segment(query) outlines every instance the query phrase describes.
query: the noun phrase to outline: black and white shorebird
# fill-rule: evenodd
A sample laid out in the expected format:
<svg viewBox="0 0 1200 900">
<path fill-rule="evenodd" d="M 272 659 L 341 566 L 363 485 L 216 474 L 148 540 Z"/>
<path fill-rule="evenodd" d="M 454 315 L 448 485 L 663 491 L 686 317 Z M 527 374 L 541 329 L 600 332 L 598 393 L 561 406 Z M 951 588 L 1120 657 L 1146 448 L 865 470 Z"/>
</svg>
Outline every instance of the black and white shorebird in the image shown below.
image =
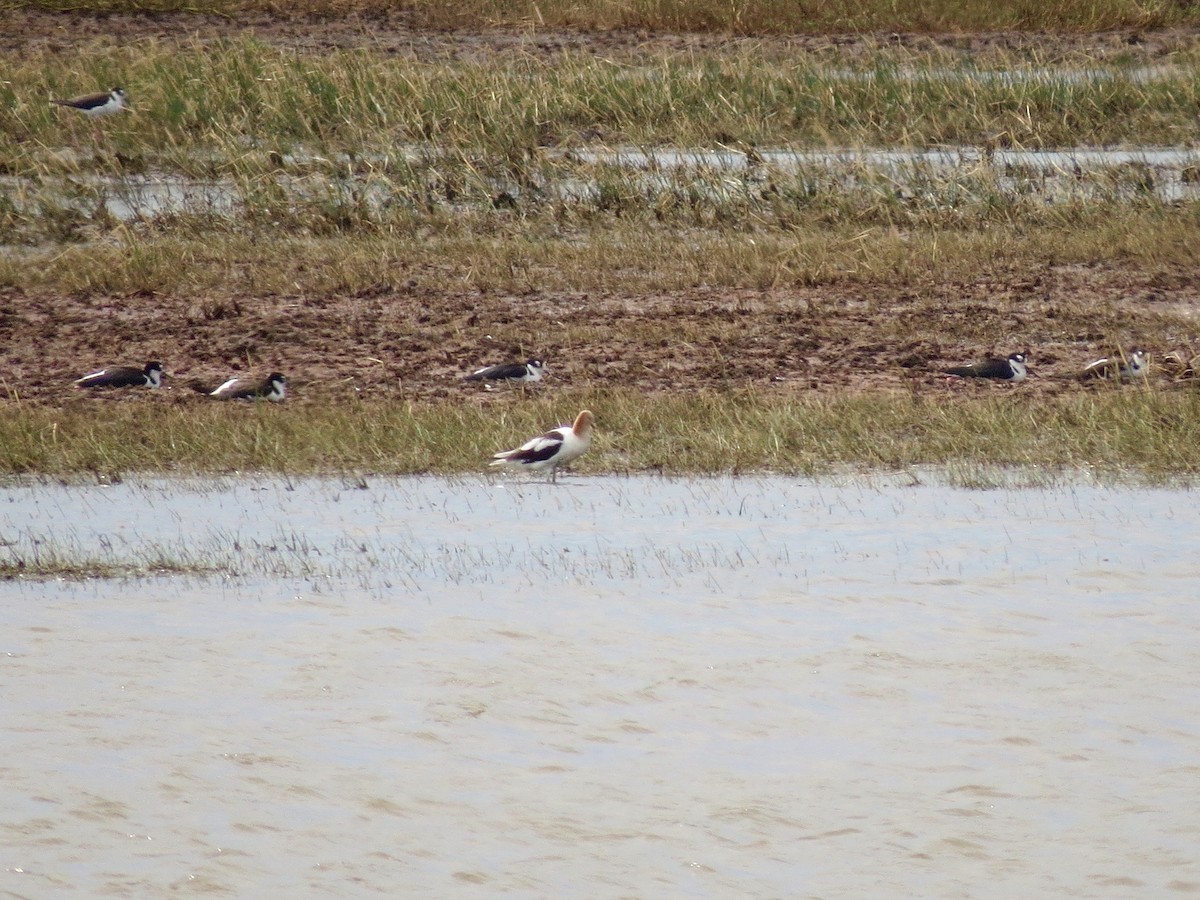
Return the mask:
<svg viewBox="0 0 1200 900">
<path fill-rule="evenodd" d="M 284 401 L 286 394 L 286 378 L 276 371 L 262 380 L 240 377 L 231 378 L 209 393 L 211 397 L 223 400 L 235 399 L 256 400 L 263 399 L 274 402 Z"/>
<path fill-rule="evenodd" d="M 115 87 L 110 91 L 84 95 L 68 99 L 52 99 L 50 103 L 77 110 L 89 118 L 97 118 L 114 114 L 128 107 L 128 98 L 126 93 L 121 87 Z"/>
<path fill-rule="evenodd" d="M 989 358 L 977 363 L 945 369 L 946 374 L 961 377 L 983 378 L 1006 381 L 1016 383 L 1025 379 L 1028 374 L 1026 355 L 1022 353 L 1013 353 L 1005 359 Z"/>
<path fill-rule="evenodd" d="M 543 361 L 536 359 L 530 359 L 523 363 L 507 363 L 481 368 L 464 378 L 465 381 L 477 381 L 519 383 L 523 384 L 541 381 L 546 371 L 546 367 Z"/>
<path fill-rule="evenodd" d="M 515 468 L 523 468 L 531 472 L 550 471 L 552 483 L 556 480 L 557 469 L 580 457 L 590 446 L 595 418 L 591 411 L 583 410 L 576 416 L 573 425 L 558 427 L 528 441 L 516 449 L 504 451 L 494 454 L 491 466 L 505 466 Z"/>
<path fill-rule="evenodd" d="M 1143 349 L 1132 349 L 1128 355 L 1120 354 L 1096 360 L 1085 367 L 1080 377 L 1085 380 L 1104 379 L 1133 380 L 1146 377 L 1149 370 L 1149 354 Z"/>
<path fill-rule="evenodd" d="M 147 387 L 156 389 L 161 386 L 163 375 L 163 368 L 160 362 L 150 361 L 142 368 L 123 366 L 110 366 L 77 379 L 75 383 L 79 388 L 90 388 Z"/>
</svg>

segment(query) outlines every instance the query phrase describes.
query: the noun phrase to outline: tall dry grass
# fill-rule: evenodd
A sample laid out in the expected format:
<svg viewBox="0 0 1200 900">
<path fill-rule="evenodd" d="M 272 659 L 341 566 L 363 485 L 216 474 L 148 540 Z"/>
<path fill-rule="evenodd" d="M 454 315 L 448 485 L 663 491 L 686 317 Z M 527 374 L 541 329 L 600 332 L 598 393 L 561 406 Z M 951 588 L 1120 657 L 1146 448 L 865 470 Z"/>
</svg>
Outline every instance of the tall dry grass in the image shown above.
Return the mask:
<svg viewBox="0 0 1200 900">
<path fill-rule="evenodd" d="M 804 56 L 782 47 L 757 49 L 748 44 L 686 53 L 662 51 L 611 59 L 570 51 L 549 57 L 515 52 L 470 59 L 406 59 L 362 49 L 307 56 L 247 39 L 181 45 L 150 40 L 94 48 L 73 55 L 37 49 L 10 61 L 0 88 L 0 173 L 30 177 L 89 172 L 117 177 L 171 171 L 204 178 L 222 175 L 266 176 L 283 167 L 292 172 L 377 174 L 400 179 L 446 167 L 446 184 L 477 177 L 535 183 L 549 148 L 622 146 L 839 148 L 850 147 L 1014 146 L 1027 149 L 1125 144 L 1166 146 L 1195 144 L 1200 137 L 1195 51 L 1182 51 L 1150 78 L 1126 66 L 1097 67 L 1085 59 L 1053 67 L 1018 54 L 993 53 L 986 69 L 944 52 L 921 53 L 883 46 L 864 54 Z M 68 112 L 46 101 L 117 83 L 127 88 L 136 112 L 106 120 L 101 143 Z"/>
</svg>

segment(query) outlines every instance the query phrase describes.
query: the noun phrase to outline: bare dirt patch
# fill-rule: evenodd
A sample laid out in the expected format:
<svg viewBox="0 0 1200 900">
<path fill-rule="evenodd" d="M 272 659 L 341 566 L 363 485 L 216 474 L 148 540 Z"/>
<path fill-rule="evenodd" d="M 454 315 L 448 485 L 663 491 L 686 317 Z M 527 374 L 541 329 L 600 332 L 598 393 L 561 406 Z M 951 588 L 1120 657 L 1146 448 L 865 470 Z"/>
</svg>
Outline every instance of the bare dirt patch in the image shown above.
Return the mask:
<svg viewBox="0 0 1200 900">
<path fill-rule="evenodd" d="M 383 291 L 352 296 L 184 296 L 76 297 L 9 290 L 0 295 L 0 331 L 4 377 L 10 398 L 43 406 L 77 402 L 84 396 L 70 381 L 101 365 L 162 360 L 168 370 L 169 402 L 207 402 L 191 386 L 212 386 L 230 375 L 281 370 L 291 378 L 296 403 L 331 403 L 359 398 L 423 403 L 479 395 L 484 389 L 461 378 L 480 365 L 533 356 L 547 360 L 551 375 L 543 391 L 562 387 L 632 386 L 650 392 L 744 389 L 772 391 L 1008 390 L 1008 385 L 948 381 L 940 370 L 984 356 L 1028 350 L 1035 377 L 1018 388 L 1025 391 L 1085 390 L 1074 378 L 1085 364 L 1117 343 L 1140 344 L 1159 354 L 1200 341 L 1200 279 L 1185 271 L 1151 274 L 1115 267 L 1067 267 L 1032 273 L 1010 272 L 969 282 L 872 285 L 850 283 L 766 291 L 697 289 L 657 295 L 544 293 L 500 294 Z M 136 399 L 142 391 L 107 393 L 106 399 Z"/>
<path fill-rule="evenodd" d="M 425 59 L 468 58 L 517 53 L 549 57 L 568 51 L 612 56 L 657 54 L 745 46 L 771 51 L 812 54 L 874 53 L 881 47 L 893 47 L 919 53 L 960 53 L 973 56 L 995 52 L 1023 54 L 1046 63 L 1073 58 L 1101 62 L 1115 58 L 1150 61 L 1200 45 L 1200 30 L 1188 28 L 1118 31 L 1080 34 L 994 32 L 950 34 L 826 34 L 742 37 L 709 33 L 665 34 L 634 30 L 584 32 L 538 29 L 498 29 L 487 31 L 431 31 L 414 27 L 412 16 L 401 11 L 331 20 L 261 14 L 230 17 L 184 14 L 110 14 L 56 13 L 33 10 L 0 10 L 0 52 L 8 54 L 54 51 L 72 52 L 89 43 L 126 44 L 141 40 L 199 43 L 246 36 L 303 53 L 321 53 L 339 49 L 361 49 Z"/>
</svg>

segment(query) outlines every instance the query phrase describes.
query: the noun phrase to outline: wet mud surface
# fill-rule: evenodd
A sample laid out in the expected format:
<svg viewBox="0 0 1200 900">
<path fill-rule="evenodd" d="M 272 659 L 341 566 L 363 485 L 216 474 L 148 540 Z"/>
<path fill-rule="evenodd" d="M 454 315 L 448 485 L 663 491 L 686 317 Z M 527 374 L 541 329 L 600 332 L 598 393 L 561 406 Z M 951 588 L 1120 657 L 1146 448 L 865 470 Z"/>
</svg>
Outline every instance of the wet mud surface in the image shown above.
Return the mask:
<svg viewBox="0 0 1200 900">
<path fill-rule="evenodd" d="M 290 377 L 294 402 L 326 402 L 350 399 L 434 401 L 484 394 L 485 387 L 461 379 L 481 365 L 536 356 L 548 362 L 549 376 L 539 391 L 612 385 L 652 391 L 759 390 L 775 392 L 842 391 L 1073 391 L 1090 389 L 1075 379 L 1085 365 L 1118 345 L 1147 347 L 1157 359 L 1194 341 L 1200 329 L 1200 283 L 1191 271 L 1148 273 L 1114 267 L 1047 267 L 1043 272 L 1009 271 L 976 280 L 884 285 L 848 282 L 816 287 L 751 290 L 698 289 L 653 295 L 577 293 L 447 293 L 414 287 L 349 296 L 169 296 L 79 297 L 8 290 L 0 293 L 0 358 L 10 399 L 55 406 L 96 394 L 74 388 L 72 380 L 102 365 L 162 360 L 169 376 L 161 398 L 171 403 L 204 401 L 191 387 L 212 387 L 230 375 L 282 371 Z M 1005 355 L 1027 350 L 1033 376 L 1021 385 L 946 379 L 941 370 L 992 354 Z M 1155 381 L 1165 387 L 1188 385 L 1170 381 L 1166 365 L 1156 363 Z M 141 391 L 101 392 L 107 399 L 134 399 Z"/>
</svg>

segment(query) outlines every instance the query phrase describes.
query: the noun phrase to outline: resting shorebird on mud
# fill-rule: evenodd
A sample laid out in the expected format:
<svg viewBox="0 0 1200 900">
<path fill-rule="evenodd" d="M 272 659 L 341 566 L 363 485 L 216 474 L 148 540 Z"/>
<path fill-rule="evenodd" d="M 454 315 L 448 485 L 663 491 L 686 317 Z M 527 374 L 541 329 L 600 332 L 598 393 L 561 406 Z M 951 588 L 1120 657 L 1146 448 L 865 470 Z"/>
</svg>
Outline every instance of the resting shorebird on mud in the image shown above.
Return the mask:
<svg viewBox="0 0 1200 900">
<path fill-rule="evenodd" d="M 139 387 L 160 388 L 163 375 L 163 366 L 157 361 L 148 363 L 142 368 L 127 366 L 110 366 L 77 379 L 74 383 L 80 388 L 98 388 Z"/>
<path fill-rule="evenodd" d="M 523 363 L 507 363 L 481 368 L 469 375 L 465 376 L 464 381 L 503 382 L 525 384 L 540 381 L 545 373 L 546 369 L 545 363 L 536 359 L 530 359 Z"/>
<path fill-rule="evenodd" d="M 224 400 L 233 399 L 258 400 L 263 399 L 275 402 L 284 401 L 286 394 L 286 380 L 282 374 L 273 373 L 261 381 L 238 377 L 231 378 L 210 393 L 211 397 Z"/>
<path fill-rule="evenodd" d="M 1103 379 L 1115 379 L 1129 381 L 1147 376 L 1149 368 L 1149 357 L 1147 352 L 1141 349 L 1133 349 L 1126 357 L 1124 353 L 1111 357 L 1104 357 L 1087 365 L 1080 376 L 1082 380 Z"/>
<path fill-rule="evenodd" d="M 1016 383 L 1025 379 L 1028 374 L 1026 362 L 1026 355 L 1022 353 L 1013 353 L 1005 359 L 991 358 L 973 364 L 946 369 L 945 373 L 952 376 L 982 378 L 1007 381 L 1011 383 Z"/>
<path fill-rule="evenodd" d="M 589 447 L 593 433 L 594 415 L 590 410 L 583 410 L 577 415 L 572 426 L 561 426 L 532 439 L 516 449 L 496 453 L 490 465 L 523 468 L 531 472 L 550 471 L 552 484 L 555 480 L 558 467 L 565 465 L 581 456 Z"/>
</svg>

